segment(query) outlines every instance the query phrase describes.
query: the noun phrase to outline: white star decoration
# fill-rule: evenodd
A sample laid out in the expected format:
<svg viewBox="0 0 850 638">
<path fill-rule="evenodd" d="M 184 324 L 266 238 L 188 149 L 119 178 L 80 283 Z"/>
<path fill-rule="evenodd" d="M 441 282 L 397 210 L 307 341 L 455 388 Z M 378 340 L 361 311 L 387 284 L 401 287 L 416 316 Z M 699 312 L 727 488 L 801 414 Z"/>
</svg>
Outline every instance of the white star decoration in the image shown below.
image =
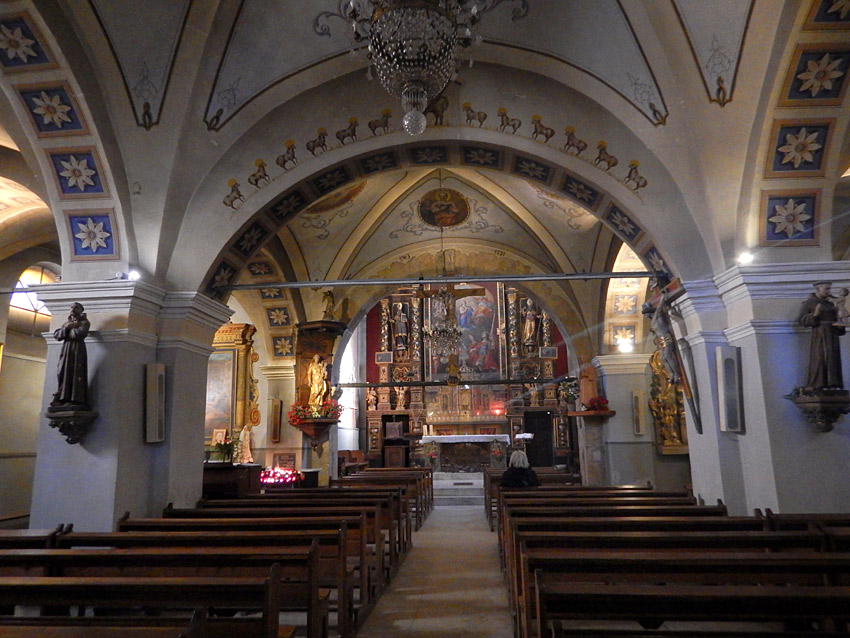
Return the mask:
<svg viewBox="0 0 850 638">
<path fill-rule="evenodd" d="M 42 91 L 40 97 L 32 98 L 37 106 L 32 112 L 43 117 L 43 124 L 53 124 L 58 128 L 62 128 L 64 121 L 69 123 L 72 121 L 66 114 L 72 107 L 61 103 L 60 95 L 48 96 L 46 92 Z"/>
<path fill-rule="evenodd" d="M 813 217 L 805 212 L 806 206 L 805 202 L 796 205 L 792 197 L 786 202 L 784 206 L 776 205 L 774 206 L 776 214 L 767 220 L 776 224 L 774 232 L 776 234 L 786 233 L 789 239 L 797 232 L 805 232 L 806 228 L 804 223 Z"/>
<path fill-rule="evenodd" d="M 78 161 L 72 154 L 67 162 L 59 160 L 65 170 L 58 173 L 67 179 L 67 184 L 68 188 L 77 187 L 80 191 L 84 191 L 87 185 L 94 186 L 91 176 L 96 174 L 96 171 L 88 168 L 87 164 L 88 160 L 84 159 Z"/>
<path fill-rule="evenodd" d="M 74 236 L 82 241 L 82 249 L 90 248 L 93 253 L 97 252 L 98 248 L 106 248 L 107 244 L 104 240 L 111 236 L 111 234 L 103 230 L 104 222 L 99 222 L 95 223 L 92 218 L 88 218 L 85 224 L 77 222 L 79 232 Z"/>
<path fill-rule="evenodd" d="M 4 25 L 0 25 L 0 48 L 4 50 L 10 61 L 17 58 L 26 63 L 28 57 L 36 57 L 36 53 L 31 47 L 35 41 L 25 37 L 22 32 L 21 28 L 10 29 Z"/>
</svg>

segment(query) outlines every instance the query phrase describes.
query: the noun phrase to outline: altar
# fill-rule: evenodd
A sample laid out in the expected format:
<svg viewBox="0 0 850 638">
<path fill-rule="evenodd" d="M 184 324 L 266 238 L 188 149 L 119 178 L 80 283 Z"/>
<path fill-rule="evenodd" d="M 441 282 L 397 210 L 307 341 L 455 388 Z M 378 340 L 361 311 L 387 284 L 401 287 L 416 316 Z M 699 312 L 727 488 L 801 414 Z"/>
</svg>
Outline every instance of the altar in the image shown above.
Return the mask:
<svg viewBox="0 0 850 638">
<path fill-rule="evenodd" d="M 506 434 L 481 434 L 477 435 L 446 435 L 422 436 L 421 441 L 432 466 L 435 471 L 450 472 L 482 472 L 486 468 L 504 468 L 507 447 L 510 443 L 510 437 Z"/>
</svg>

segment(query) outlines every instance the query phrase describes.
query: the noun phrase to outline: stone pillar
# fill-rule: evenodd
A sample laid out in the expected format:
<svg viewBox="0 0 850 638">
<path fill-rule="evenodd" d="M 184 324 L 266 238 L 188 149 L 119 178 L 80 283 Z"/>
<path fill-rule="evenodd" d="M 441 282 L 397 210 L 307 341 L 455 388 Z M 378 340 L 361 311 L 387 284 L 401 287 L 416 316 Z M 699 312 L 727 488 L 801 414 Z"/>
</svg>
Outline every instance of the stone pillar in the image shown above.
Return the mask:
<svg viewBox="0 0 850 638">
<path fill-rule="evenodd" d="M 265 441 L 255 442 L 255 449 L 263 453 L 264 461 L 259 459 L 255 450 L 255 460 L 266 466 L 273 466 L 274 454 L 295 454 L 295 460 L 294 470 L 301 467 L 302 433 L 289 425 L 286 415 L 290 407 L 296 400 L 295 366 L 294 357 L 290 362 L 276 363 L 259 367 L 260 372 L 266 379 L 268 384 L 267 411 L 270 416 L 272 412 L 271 402 L 275 399 L 280 400 L 281 409 L 280 436 L 278 441 L 272 440 L 272 419 L 268 419 L 267 436 Z"/>
<path fill-rule="evenodd" d="M 646 406 L 648 386 L 647 375 L 650 354 L 617 354 L 596 357 L 592 363 L 596 366 L 609 403 L 609 409 L 617 412 L 603 425 L 603 444 L 606 449 L 607 472 L 612 484 L 644 484 L 650 480 L 656 485 L 656 476 L 653 427 Z M 670 489 L 681 489 L 687 478 Z"/>
<path fill-rule="evenodd" d="M 56 283 L 39 288 L 39 297 L 53 313 L 52 329 L 64 323 L 72 303 L 82 302 L 91 324 L 87 345 L 90 404 L 100 414 L 82 443 L 71 445 L 43 419 L 39 432 L 30 525 L 35 528 L 50 528 L 62 523 L 73 523 L 77 530 L 112 531 L 117 519 L 128 511 L 134 516 L 155 516 L 170 500 L 180 507 L 192 504 L 201 494 L 206 367 L 214 330 L 229 317 L 230 309 L 195 293 L 170 293 L 144 282 L 117 281 Z M 145 365 L 159 361 L 166 364 L 165 442 L 145 443 Z M 61 345 L 48 333 L 47 371 L 41 411 L 45 412 L 57 387 L 56 373 Z"/>
<path fill-rule="evenodd" d="M 610 485 L 611 481 L 608 475 L 603 434 L 604 418 L 597 416 L 578 416 L 578 432 L 579 454 L 582 485 Z"/>
</svg>

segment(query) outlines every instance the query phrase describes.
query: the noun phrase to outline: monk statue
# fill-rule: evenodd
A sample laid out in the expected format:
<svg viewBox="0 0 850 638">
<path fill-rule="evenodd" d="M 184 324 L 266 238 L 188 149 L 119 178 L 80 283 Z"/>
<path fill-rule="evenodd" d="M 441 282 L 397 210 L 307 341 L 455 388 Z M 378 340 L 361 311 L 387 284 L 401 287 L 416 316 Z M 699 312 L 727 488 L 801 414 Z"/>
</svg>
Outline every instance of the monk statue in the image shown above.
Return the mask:
<svg viewBox="0 0 850 638">
<path fill-rule="evenodd" d="M 846 328 L 837 324 L 839 317 L 838 309 L 830 296 L 832 282 L 819 282 L 814 284 L 815 291 L 804 301 L 798 314 L 797 321 L 801 326 L 812 328 L 808 370 L 804 387 L 811 390 L 844 389 L 842 372 L 839 337 L 845 334 Z"/>
<path fill-rule="evenodd" d="M 78 407 L 82 409 L 89 409 L 88 398 L 87 352 L 84 340 L 90 331 L 90 323 L 84 311 L 84 307 L 79 303 L 74 303 L 67 321 L 59 328 L 54 331 L 54 337 L 57 341 L 62 342 L 58 371 L 58 390 L 53 396 L 51 407 L 59 406 Z"/>
<path fill-rule="evenodd" d="M 307 372 L 307 380 L 309 387 L 309 391 L 308 406 L 318 409 L 322 404 L 328 391 L 327 372 L 327 367 L 320 355 L 316 354 L 309 366 Z"/>
</svg>

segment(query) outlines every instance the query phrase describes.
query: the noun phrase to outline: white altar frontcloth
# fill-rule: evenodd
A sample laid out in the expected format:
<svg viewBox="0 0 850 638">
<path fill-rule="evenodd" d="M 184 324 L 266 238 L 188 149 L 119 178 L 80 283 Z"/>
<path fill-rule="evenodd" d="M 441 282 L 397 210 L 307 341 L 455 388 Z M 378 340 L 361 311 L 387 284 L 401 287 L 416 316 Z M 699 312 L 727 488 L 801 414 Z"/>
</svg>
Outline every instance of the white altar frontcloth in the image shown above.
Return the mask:
<svg viewBox="0 0 850 638">
<path fill-rule="evenodd" d="M 443 443 L 487 442 L 499 441 L 509 445 L 510 441 L 510 436 L 506 434 L 480 434 L 478 435 L 441 435 L 423 436 L 421 440 L 423 444 L 432 442 Z"/>
</svg>

